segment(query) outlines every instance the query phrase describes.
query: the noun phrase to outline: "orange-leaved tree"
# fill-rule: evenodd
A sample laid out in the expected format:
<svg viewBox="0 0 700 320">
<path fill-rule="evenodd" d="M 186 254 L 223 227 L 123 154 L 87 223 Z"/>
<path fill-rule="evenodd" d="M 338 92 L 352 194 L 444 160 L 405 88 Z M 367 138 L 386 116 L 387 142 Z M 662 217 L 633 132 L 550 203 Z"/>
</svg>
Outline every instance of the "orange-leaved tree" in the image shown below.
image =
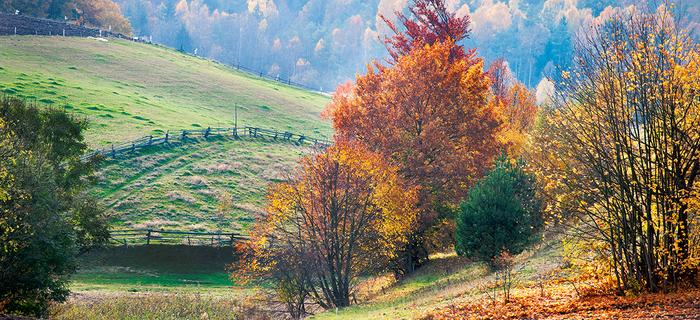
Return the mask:
<svg viewBox="0 0 700 320">
<path fill-rule="evenodd" d="M 530 132 L 533 128 L 539 109 L 536 102 L 535 95 L 524 85 L 515 78 L 511 72 L 506 61 L 502 58 L 496 60 L 489 65 L 487 73 L 491 82 L 492 102 L 499 111 L 503 117 L 504 126 L 500 135 L 501 141 L 507 148 L 508 154 L 516 157 L 520 155 L 529 137 Z"/>
<path fill-rule="evenodd" d="M 72 2 L 77 13 L 79 12 L 81 23 L 85 23 L 91 26 L 109 30 L 127 35 L 132 35 L 132 28 L 128 20 L 123 16 L 120 8 L 116 3 L 111 0 L 75 0 Z"/>
<path fill-rule="evenodd" d="M 298 169 L 288 182 L 277 184 L 269 191 L 269 205 L 266 213 L 259 218 L 251 233 L 250 240 L 238 247 L 243 254 L 236 276 L 262 276 L 276 281 L 278 293 L 293 317 L 303 317 L 307 312 L 305 300 L 309 299 L 324 309 L 349 306 L 358 275 L 365 272 L 381 270 L 387 266 L 386 262 L 392 259 L 397 247 L 406 242 L 408 232 L 414 227 L 416 216 L 416 191 L 401 179 L 396 169 L 385 163 L 382 156 L 366 149 L 362 144 L 355 142 L 338 142 L 324 152 L 303 158 Z"/>
<path fill-rule="evenodd" d="M 375 63 L 375 68 L 369 67 L 366 74 L 357 78 L 355 86 L 342 86 L 334 96 L 327 113 L 332 119 L 337 138 L 360 141 L 398 167 L 400 173 L 409 183 L 420 187 L 419 200 L 421 212 L 418 225 L 403 253 L 395 271 L 400 274 L 411 271 L 427 259 L 428 253 L 426 246 L 427 241 L 436 238 L 427 236 L 446 221 L 440 214 L 441 208 L 458 203 L 465 195 L 469 186 L 487 170 L 500 147 L 498 136 L 501 125 L 501 116 L 489 101 L 489 80 L 484 72 L 481 59 L 466 57 L 455 59 L 451 56 L 457 44 L 449 39 L 443 42 L 421 46 L 402 56 L 390 68 Z M 441 232 L 445 237 L 443 243 L 451 243 L 452 235 Z"/>
</svg>

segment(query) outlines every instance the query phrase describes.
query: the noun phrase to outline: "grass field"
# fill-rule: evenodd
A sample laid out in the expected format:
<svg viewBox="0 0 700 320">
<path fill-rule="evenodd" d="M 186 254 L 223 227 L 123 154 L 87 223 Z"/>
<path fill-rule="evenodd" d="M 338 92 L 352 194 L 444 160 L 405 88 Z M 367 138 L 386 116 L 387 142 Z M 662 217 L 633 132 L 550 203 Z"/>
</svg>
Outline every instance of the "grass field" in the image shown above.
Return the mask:
<svg viewBox="0 0 700 320">
<path fill-rule="evenodd" d="M 54 308 L 54 316 L 59 319 L 82 318 L 94 319 L 105 318 L 197 319 L 204 312 L 212 319 L 234 319 L 234 314 L 246 318 L 259 314 L 253 307 L 260 306 L 255 289 L 233 285 L 224 273 L 216 273 L 219 263 L 216 259 L 203 259 L 201 254 L 183 251 L 182 255 L 186 259 L 175 259 L 168 253 L 162 253 L 152 261 L 169 261 L 158 266 L 148 264 L 148 257 L 154 257 L 144 247 L 131 254 L 112 252 L 107 260 L 102 260 L 99 255 L 90 257 L 89 261 L 101 262 L 84 269 L 75 276 L 74 288 L 79 291 L 70 302 Z M 311 319 L 421 319 L 433 312 L 449 306 L 484 301 L 495 280 L 495 275 L 482 263 L 469 261 L 452 253 L 432 255 L 432 261 L 415 273 L 397 283 L 390 274 L 363 279 L 356 296 L 358 304 L 338 311 L 331 310 L 315 315 Z M 560 272 L 562 267 L 560 241 L 552 240 L 543 245 L 516 257 L 516 278 L 512 295 L 532 294 L 532 288 L 537 288 L 538 279 L 546 279 L 553 272 Z M 204 273 L 193 273 L 192 261 L 210 261 L 211 269 L 203 268 Z M 100 273 L 107 272 L 108 281 L 98 274 L 91 275 L 96 271 Z M 111 265 L 112 270 L 100 270 L 104 264 Z M 549 286 L 545 290 L 549 291 L 562 289 Z M 174 306 L 166 308 L 169 300 L 173 300 Z M 203 281 L 195 286 L 190 280 Z M 138 298 L 142 303 L 132 305 Z M 172 316 L 173 312 L 181 316 Z"/>
<path fill-rule="evenodd" d="M 249 125 L 287 130 L 321 137 L 330 135 L 330 125 L 320 120 L 320 112 L 329 100 L 327 96 L 291 87 L 272 81 L 261 79 L 217 63 L 183 54 L 168 48 L 114 39 L 103 41 L 87 38 L 9 36 L 0 38 L 0 93 L 5 93 L 65 109 L 90 120 L 91 126 L 87 133 L 88 142 L 92 147 L 129 140 L 153 133 L 161 133 L 166 130 L 213 126 L 233 126 L 234 105 L 238 105 L 239 126 Z"/>
<path fill-rule="evenodd" d="M 11 36 L 0 38 L 0 92 L 17 96 L 62 108 L 88 119 L 87 141 L 92 148 L 114 142 L 122 142 L 149 134 L 160 134 L 169 129 L 215 126 L 232 126 L 234 105 L 238 105 L 239 126 L 251 125 L 292 131 L 318 137 L 330 137 L 330 125 L 320 119 L 320 112 L 329 100 L 326 96 L 261 79 L 214 62 L 186 55 L 168 48 L 114 39 L 102 40 L 86 38 Z M 211 139 L 205 142 L 153 148 L 117 161 L 107 161 L 100 167 L 97 186 L 92 190 L 107 208 L 116 227 L 187 229 L 192 231 L 246 229 L 254 213 L 262 209 L 267 185 L 281 178 L 308 149 L 285 144 L 241 140 Z M 230 200 L 230 207 L 221 207 L 222 199 Z"/>
<path fill-rule="evenodd" d="M 71 289 L 74 292 L 67 303 L 52 305 L 51 312 L 51 319 L 233 319 L 240 315 L 250 313 L 242 304 L 255 294 L 255 289 L 245 286 L 235 286 L 225 268 L 235 257 L 231 248 L 202 247 L 162 245 L 113 247 L 89 253 L 80 258 L 80 268 L 73 278 Z"/>
<path fill-rule="evenodd" d="M 389 275 L 368 280 L 361 284 L 358 298 L 360 303 L 337 312 L 330 311 L 315 315 L 312 319 L 415 319 L 424 317 L 432 311 L 451 305 L 476 301 L 485 298 L 487 290 L 495 280 L 495 276 L 484 263 L 472 262 L 453 253 L 434 255 L 428 264 L 406 278 L 394 283 L 393 277 Z M 515 292 L 520 288 L 528 288 L 534 286 L 534 280 L 562 267 L 560 242 L 553 240 L 541 246 L 516 257 Z"/>
<path fill-rule="evenodd" d="M 155 146 L 122 159 L 105 161 L 98 173 L 98 182 L 93 192 L 108 209 L 114 228 L 158 228 L 197 231 L 232 230 L 245 231 L 256 213 L 264 209 L 266 189 L 269 183 L 282 180 L 296 164 L 298 158 L 312 151 L 309 147 L 302 147 L 286 142 L 274 142 L 245 138 L 238 140 L 223 138 L 211 138 L 206 141 L 196 141 L 168 146 Z"/>
<path fill-rule="evenodd" d="M 151 245 L 147 246 L 111 247 L 88 253 L 79 259 L 80 268 L 73 278 L 72 289 L 79 292 L 94 291 L 117 292 L 174 292 L 191 293 L 218 292 L 229 293 L 234 291 L 233 284 L 226 267 L 236 259 L 233 249 L 229 247 L 221 247 L 174 245 Z"/>
<path fill-rule="evenodd" d="M 320 113 L 329 100 L 325 95 L 295 88 L 246 74 L 217 63 L 183 54 L 167 48 L 113 39 L 105 41 L 83 38 L 12 36 L 0 38 L 0 94 L 7 94 L 65 110 L 89 121 L 85 139 L 92 148 L 123 142 L 150 134 L 161 134 L 167 130 L 233 125 L 234 106 L 238 106 L 238 124 L 285 130 L 320 138 L 331 136 L 330 123 L 321 120 Z M 107 159 L 100 164 L 92 192 L 107 209 L 112 226 L 116 228 L 159 228 L 196 231 L 237 230 L 245 232 L 257 213 L 264 209 L 264 197 L 269 183 L 282 180 L 302 155 L 310 153 L 312 149 L 285 142 L 214 137 L 207 139 L 151 147 L 115 160 Z M 211 319 L 231 319 L 241 307 L 238 302 L 254 293 L 254 288 L 234 286 L 225 267 L 235 258 L 232 251 L 211 255 L 210 248 L 178 246 L 134 246 L 127 253 L 115 248 L 82 256 L 79 269 L 73 278 L 71 303 L 56 306 L 53 318 L 64 319 L 201 319 L 204 312 Z"/>
</svg>

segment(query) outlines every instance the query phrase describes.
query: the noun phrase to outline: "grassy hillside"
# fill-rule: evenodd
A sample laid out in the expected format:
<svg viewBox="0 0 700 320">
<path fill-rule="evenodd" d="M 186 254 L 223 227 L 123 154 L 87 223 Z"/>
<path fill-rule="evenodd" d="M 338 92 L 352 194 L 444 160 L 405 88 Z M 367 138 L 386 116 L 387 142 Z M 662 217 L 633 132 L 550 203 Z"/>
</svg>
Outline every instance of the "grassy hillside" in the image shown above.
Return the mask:
<svg viewBox="0 0 700 320">
<path fill-rule="evenodd" d="M 0 38 L 0 91 L 66 109 L 91 120 L 91 126 L 86 135 L 92 147 L 134 138 L 171 129 L 213 126 L 233 126 L 234 105 L 238 104 L 239 126 L 250 125 L 296 131 L 307 135 L 326 136 L 330 135 L 330 125 L 320 120 L 319 114 L 328 101 L 327 96 L 294 88 L 246 74 L 217 63 L 183 54 L 167 48 L 115 39 L 102 40 L 83 38 L 13 36 Z"/>
<path fill-rule="evenodd" d="M 207 141 L 196 141 L 164 147 L 159 146 L 144 150 L 134 156 L 123 159 L 105 161 L 99 173 L 97 186 L 93 191 L 111 213 L 114 226 L 132 228 L 159 228 L 200 231 L 221 229 L 226 230 L 245 230 L 256 212 L 262 210 L 266 190 L 269 183 L 283 179 L 288 171 L 295 166 L 298 158 L 311 151 L 306 147 L 301 147 L 285 142 L 273 142 L 248 138 L 233 140 L 225 138 L 211 138 Z"/>
<path fill-rule="evenodd" d="M 103 40 L 83 38 L 12 36 L 0 38 L 0 92 L 63 108 L 75 114 L 87 117 L 90 125 L 86 133 L 88 143 L 93 147 L 125 141 L 151 133 L 157 134 L 169 129 L 233 125 L 234 106 L 238 105 L 239 126 L 251 125 L 292 131 L 318 137 L 330 136 L 330 125 L 320 119 L 320 112 L 328 101 L 328 97 L 255 77 L 214 62 L 186 55 L 168 48 L 114 39 Z M 108 209 L 115 225 L 126 227 L 147 227 L 194 230 L 243 229 L 252 221 L 252 213 L 262 209 L 267 184 L 278 179 L 308 149 L 282 144 L 245 140 L 214 139 L 205 143 L 191 143 L 145 150 L 126 160 L 108 161 L 102 165 L 98 174 L 98 185 L 93 191 Z M 222 208 L 223 199 L 231 199 L 230 207 Z"/>
<path fill-rule="evenodd" d="M 417 319 L 425 317 L 434 311 L 451 305 L 468 303 L 485 299 L 490 287 L 494 284 L 496 276 L 484 263 L 475 262 L 459 257 L 454 253 L 434 255 L 428 264 L 406 278 L 396 283 L 391 275 L 371 279 L 362 283 L 358 294 L 359 304 L 346 308 L 339 312 L 325 312 L 317 315 L 312 319 Z M 559 241 L 550 241 L 543 245 L 516 257 L 515 290 L 514 295 L 517 295 L 517 290 L 535 286 L 537 279 L 561 268 L 561 249 Z"/>
</svg>

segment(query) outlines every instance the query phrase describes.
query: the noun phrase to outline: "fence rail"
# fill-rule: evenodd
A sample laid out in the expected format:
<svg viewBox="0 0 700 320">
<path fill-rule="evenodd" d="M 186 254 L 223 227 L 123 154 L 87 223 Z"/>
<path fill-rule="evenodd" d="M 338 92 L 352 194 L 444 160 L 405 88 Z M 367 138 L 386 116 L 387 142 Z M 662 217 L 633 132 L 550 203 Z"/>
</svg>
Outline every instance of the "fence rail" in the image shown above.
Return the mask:
<svg viewBox="0 0 700 320">
<path fill-rule="evenodd" d="M 99 155 L 112 158 L 114 159 L 123 154 L 132 154 L 139 150 L 152 146 L 167 144 L 174 142 L 183 142 L 193 138 L 207 138 L 216 136 L 223 137 L 230 137 L 236 139 L 244 137 L 255 138 L 260 138 L 292 142 L 298 145 L 308 145 L 319 148 L 326 148 L 332 143 L 328 140 L 310 137 L 302 134 L 254 127 L 230 128 L 210 128 L 198 130 L 181 130 L 174 133 L 167 132 L 162 136 L 155 136 L 151 135 L 139 138 L 128 142 L 94 150 L 80 157 L 82 161 L 87 161 Z"/>
<path fill-rule="evenodd" d="M 235 242 L 247 239 L 247 236 L 233 232 L 207 232 L 185 231 L 154 229 L 120 229 L 110 231 L 110 243 L 118 245 L 139 245 L 162 244 L 202 245 L 215 246 L 232 246 Z"/>
</svg>

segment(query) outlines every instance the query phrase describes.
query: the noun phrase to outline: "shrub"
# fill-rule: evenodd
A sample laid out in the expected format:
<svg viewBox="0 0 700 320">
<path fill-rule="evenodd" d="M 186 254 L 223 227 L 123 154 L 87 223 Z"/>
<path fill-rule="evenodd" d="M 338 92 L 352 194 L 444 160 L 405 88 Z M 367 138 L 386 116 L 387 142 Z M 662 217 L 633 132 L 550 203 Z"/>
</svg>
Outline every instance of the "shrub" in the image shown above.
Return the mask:
<svg viewBox="0 0 700 320">
<path fill-rule="evenodd" d="M 462 203 L 458 215 L 456 225 L 456 250 L 458 254 L 478 259 L 484 261 L 490 261 L 502 251 L 506 251 L 512 254 L 518 254 L 534 241 L 542 225 L 542 202 L 536 194 L 535 181 L 532 176 L 524 172 L 522 162 L 511 163 L 504 154 L 496 160 L 495 168 L 471 189 L 467 200 Z"/>
</svg>

